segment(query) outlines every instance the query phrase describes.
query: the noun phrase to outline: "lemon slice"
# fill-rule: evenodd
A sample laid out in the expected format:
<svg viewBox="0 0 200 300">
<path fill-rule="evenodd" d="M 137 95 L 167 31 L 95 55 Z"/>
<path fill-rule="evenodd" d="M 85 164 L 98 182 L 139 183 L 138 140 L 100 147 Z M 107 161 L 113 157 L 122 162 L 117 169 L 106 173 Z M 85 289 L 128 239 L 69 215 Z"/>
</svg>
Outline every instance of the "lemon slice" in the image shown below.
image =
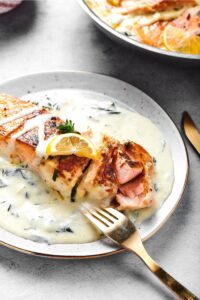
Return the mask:
<svg viewBox="0 0 200 300">
<path fill-rule="evenodd" d="M 93 159 L 97 156 L 96 151 L 94 146 L 91 141 L 84 137 L 79 134 L 73 133 L 68 133 L 64 134 L 58 135 L 52 138 L 47 146 L 46 151 L 47 156 L 60 156 L 75 155 L 81 157 L 85 157 Z"/>
<path fill-rule="evenodd" d="M 121 0 L 107 0 L 108 3 L 113 6 L 118 6 L 116 7 L 120 6 L 121 2 Z"/>
<path fill-rule="evenodd" d="M 165 28 L 163 32 L 163 42 L 166 48 L 171 51 L 179 52 L 187 54 L 200 54 L 200 36 L 197 35 L 187 30 L 187 31 L 181 28 L 179 28 L 171 24 L 168 24 Z"/>
</svg>

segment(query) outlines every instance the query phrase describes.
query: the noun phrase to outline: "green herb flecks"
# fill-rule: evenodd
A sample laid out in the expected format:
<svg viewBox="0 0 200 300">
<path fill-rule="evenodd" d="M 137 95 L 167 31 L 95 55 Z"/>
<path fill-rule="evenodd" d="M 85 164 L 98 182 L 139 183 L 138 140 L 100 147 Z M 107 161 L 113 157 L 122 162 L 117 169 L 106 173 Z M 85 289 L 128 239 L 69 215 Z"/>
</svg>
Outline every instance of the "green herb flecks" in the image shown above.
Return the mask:
<svg viewBox="0 0 200 300">
<path fill-rule="evenodd" d="M 117 114 L 121 114 L 121 112 L 116 110 L 116 106 L 114 102 L 110 103 L 112 104 L 109 103 L 109 107 L 107 104 L 104 108 L 104 106 L 93 106 L 90 108 L 101 111 L 102 112 L 104 112 L 110 114 L 114 114 L 112 115 Z"/>
<path fill-rule="evenodd" d="M 114 115 L 121 114 L 121 112 L 117 111 L 109 111 L 108 114 Z"/>
<path fill-rule="evenodd" d="M 129 32 L 124 32 L 124 35 L 128 37 L 132 36 L 133 35 Z"/>
<path fill-rule="evenodd" d="M 70 120 L 66 120 L 66 122 L 62 124 L 57 127 L 60 133 L 64 134 L 65 133 L 72 133 L 76 132 L 75 130 L 74 123 Z"/>
<path fill-rule="evenodd" d="M 74 233 L 74 232 L 69 226 L 65 227 L 66 226 L 62 227 L 58 230 L 56 230 L 56 233 L 63 233 L 67 232 L 70 233 Z"/>
<path fill-rule="evenodd" d="M 53 181 L 57 181 L 56 180 L 58 176 L 58 170 L 56 169 L 55 168 L 52 178 Z"/>
</svg>

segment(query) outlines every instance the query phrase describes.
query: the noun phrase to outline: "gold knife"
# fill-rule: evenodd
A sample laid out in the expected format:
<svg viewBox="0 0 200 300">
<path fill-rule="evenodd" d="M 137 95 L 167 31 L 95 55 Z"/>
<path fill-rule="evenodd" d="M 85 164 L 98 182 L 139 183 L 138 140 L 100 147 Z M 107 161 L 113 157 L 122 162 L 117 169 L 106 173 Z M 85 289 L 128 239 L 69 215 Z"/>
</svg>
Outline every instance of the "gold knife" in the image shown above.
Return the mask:
<svg viewBox="0 0 200 300">
<path fill-rule="evenodd" d="M 200 133 L 191 117 L 190 116 L 188 112 L 184 112 L 183 115 L 183 125 L 184 131 L 188 139 L 200 155 Z"/>
</svg>

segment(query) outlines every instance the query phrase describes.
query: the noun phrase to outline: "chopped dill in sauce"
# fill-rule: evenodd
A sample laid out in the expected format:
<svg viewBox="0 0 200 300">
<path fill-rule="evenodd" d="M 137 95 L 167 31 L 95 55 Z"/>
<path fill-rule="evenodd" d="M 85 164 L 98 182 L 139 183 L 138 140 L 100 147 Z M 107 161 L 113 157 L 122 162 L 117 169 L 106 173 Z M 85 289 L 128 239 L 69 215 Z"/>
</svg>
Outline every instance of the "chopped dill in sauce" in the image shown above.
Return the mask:
<svg viewBox="0 0 200 300">
<path fill-rule="evenodd" d="M 56 233 L 64 233 L 65 232 L 74 233 L 74 231 L 69 227 L 64 227 L 66 226 L 62 227 L 58 230 L 56 230 Z"/>
<path fill-rule="evenodd" d="M 92 109 L 101 111 L 107 113 L 111 115 L 114 114 L 112 115 L 117 114 L 115 115 L 120 114 L 121 114 L 121 112 L 116 110 L 116 106 L 114 102 L 109 103 L 111 102 L 101 103 L 101 102 L 96 106 L 91 106 Z"/>
<path fill-rule="evenodd" d="M 155 182 L 153 185 L 155 191 L 157 192 L 159 189 L 157 184 Z"/>
<path fill-rule="evenodd" d="M 44 103 L 46 104 L 42 105 L 43 108 L 48 110 L 50 111 L 55 110 L 60 111 L 60 109 L 61 109 L 59 104 L 57 103 L 55 103 L 51 102 L 51 99 L 47 97 L 45 100 L 49 101 Z"/>
<path fill-rule="evenodd" d="M 153 158 L 153 164 L 155 165 L 157 162 L 156 158 L 154 156 Z"/>
<path fill-rule="evenodd" d="M 15 169 L 1 169 L 1 171 L 2 175 L 7 177 L 12 176 L 22 177 L 23 179 L 28 180 L 27 172 L 31 172 L 26 170 L 26 169 L 21 168 L 17 168 Z"/>
<path fill-rule="evenodd" d="M 26 175 L 26 170 L 24 170 L 21 168 L 17 168 L 15 171 L 15 172 L 20 174 L 23 179 L 27 180 L 28 178 Z"/>
<path fill-rule="evenodd" d="M 112 115 L 113 113 L 113 115 L 116 114 L 121 114 L 121 112 L 117 111 L 110 111 L 107 113 Z"/>
<path fill-rule="evenodd" d="M 25 194 L 25 198 L 28 199 L 30 199 L 30 195 L 27 191 Z"/>
<path fill-rule="evenodd" d="M 133 35 L 129 32 L 125 31 L 124 34 L 124 35 L 128 37 L 132 36 Z"/>
<path fill-rule="evenodd" d="M 164 152 L 166 145 L 166 141 L 164 139 L 162 142 L 162 150 L 160 151 Z"/>
<path fill-rule="evenodd" d="M 58 170 L 56 169 L 55 168 L 52 178 L 53 181 L 56 181 L 58 176 Z"/>
</svg>

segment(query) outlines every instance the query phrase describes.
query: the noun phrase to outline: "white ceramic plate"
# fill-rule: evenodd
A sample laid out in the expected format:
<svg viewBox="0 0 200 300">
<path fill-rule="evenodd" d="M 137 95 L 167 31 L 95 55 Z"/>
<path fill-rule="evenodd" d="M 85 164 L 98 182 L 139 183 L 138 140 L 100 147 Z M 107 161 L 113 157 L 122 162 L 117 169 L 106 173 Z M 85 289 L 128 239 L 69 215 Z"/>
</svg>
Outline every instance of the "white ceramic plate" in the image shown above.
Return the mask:
<svg viewBox="0 0 200 300">
<path fill-rule="evenodd" d="M 4 92 L 16 96 L 21 97 L 28 93 L 38 92 L 53 89 L 74 89 L 79 91 L 84 90 L 94 95 L 98 93 L 98 98 L 105 98 L 105 95 L 126 104 L 130 107 L 151 120 L 163 133 L 170 146 L 174 163 L 174 174 L 175 178 L 172 192 L 163 205 L 151 218 L 142 223 L 140 227 L 140 232 L 143 240 L 147 239 L 157 232 L 166 221 L 175 209 L 182 195 L 187 180 L 188 170 L 188 160 L 186 150 L 182 139 L 177 129 L 172 121 L 162 108 L 144 93 L 131 85 L 116 79 L 101 75 L 90 73 L 68 71 L 70 72 L 57 72 L 33 74 L 13 79 L 0 84 L 0 92 Z M 21 238 L 0 228 L 0 244 L 31 254 L 59 258 L 86 258 L 113 254 L 122 250 L 114 246 L 105 239 L 91 243 L 81 244 L 62 244 L 50 245 L 38 243 Z"/>
</svg>

